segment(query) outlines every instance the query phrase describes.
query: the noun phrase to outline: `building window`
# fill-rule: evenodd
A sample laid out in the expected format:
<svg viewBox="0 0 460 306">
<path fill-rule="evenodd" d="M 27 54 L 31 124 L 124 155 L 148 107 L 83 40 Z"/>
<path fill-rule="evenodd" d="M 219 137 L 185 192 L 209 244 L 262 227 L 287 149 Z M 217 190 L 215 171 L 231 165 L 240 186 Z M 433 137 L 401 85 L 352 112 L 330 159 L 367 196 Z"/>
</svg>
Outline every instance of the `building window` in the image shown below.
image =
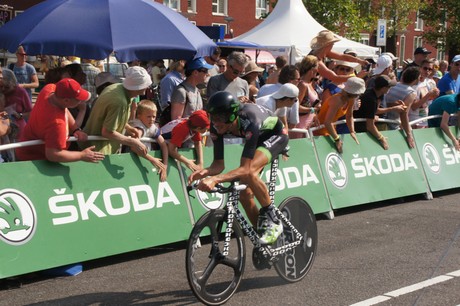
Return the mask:
<svg viewBox="0 0 460 306">
<path fill-rule="evenodd" d="M 423 31 L 423 19 L 420 18 L 420 13 L 418 10 L 416 16 L 415 30 L 419 31 Z"/>
<path fill-rule="evenodd" d="M 437 45 L 437 52 L 436 59 L 440 61 L 445 59 L 446 54 L 445 53 L 445 44 L 442 40 L 438 40 Z"/>
<path fill-rule="evenodd" d="M 196 0 L 188 0 L 188 4 L 187 11 L 191 13 L 196 13 L 197 9 L 196 11 Z"/>
<path fill-rule="evenodd" d="M 414 50 L 413 50 L 414 52 L 417 47 L 422 47 L 423 45 L 423 43 L 422 36 L 414 36 Z"/>
<path fill-rule="evenodd" d="M 179 11 L 180 11 L 180 0 L 163 0 L 163 4 L 168 7 L 174 10 Z"/>
<path fill-rule="evenodd" d="M 228 0 L 212 0 L 212 13 L 216 15 L 227 15 L 227 12 Z"/>
<path fill-rule="evenodd" d="M 402 66 L 403 64 L 404 59 L 405 55 L 406 39 L 405 35 L 401 35 L 400 37 L 399 48 L 399 55 L 400 53 L 399 60 L 399 65 Z"/>
<path fill-rule="evenodd" d="M 256 0 L 256 19 L 261 19 L 259 18 L 264 17 L 268 14 L 269 8 L 268 2 L 265 0 Z"/>
<path fill-rule="evenodd" d="M 370 35 L 366 33 L 360 33 L 360 37 L 359 42 L 363 44 L 368 45 L 370 44 Z"/>
</svg>

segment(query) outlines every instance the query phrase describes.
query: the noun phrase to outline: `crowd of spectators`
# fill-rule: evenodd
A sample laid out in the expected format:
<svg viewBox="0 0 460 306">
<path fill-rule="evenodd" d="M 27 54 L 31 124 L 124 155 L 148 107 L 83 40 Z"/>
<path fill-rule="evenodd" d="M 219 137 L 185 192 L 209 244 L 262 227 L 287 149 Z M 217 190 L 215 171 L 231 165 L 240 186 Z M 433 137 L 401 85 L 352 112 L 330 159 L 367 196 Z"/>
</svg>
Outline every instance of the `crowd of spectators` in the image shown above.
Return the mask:
<svg viewBox="0 0 460 306">
<path fill-rule="evenodd" d="M 399 129 L 403 131 L 409 147 L 414 148 L 412 129 L 438 126 L 446 133 L 455 148 L 460 150 L 458 139 L 449 131 L 449 125 L 458 124 L 449 116 L 460 112 L 458 77 L 460 69 L 460 55 L 456 55 L 450 63 L 429 58 L 430 52 L 425 48 L 417 48 L 399 75 L 395 71 L 395 57 L 391 53 L 381 54 L 376 61 L 360 57 L 355 50 L 348 49 L 343 53 L 333 52 L 333 45 L 341 39 L 325 29 L 311 41 L 311 53 L 294 65 L 284 56 L 277 56 L 275 65 L 261 65 L 242 52 L 234 51 L 224 57 L 219 47 L 211 55 L 190 60 L 178 59 L 169 61 L 166 68 L 164 60 L 130 62 L 123 80 L 101 69 L 94 60 L 69 58 L 56 67 L 47 69 L 44 87 L 39 91 L 34 107 L 32 101 L 32 90 L 40 87 L 34 65 L 27 63 L 27 54 L 21 45 L 16 51 L 16 63 L 0 69 L 0 134 L 3 144 L 28 140 L 42 139 L 44 144 L 0 152 L 2 162 L 20 160 L 46 159 L 59 162 L 82 161 L 99 162 L 106 155 L 122 152 L 131 152 L 145 158 L 155 166 L 162 181 L 167 179 L 168 156 L 180 161 L 193 171 L 203 167 L 202 145 L 211 142 L 201 135 L 211 126 L 204 110 L 208 98 L 217 92 L 226 91 L 242 103 L 254 103 L 269 109 L 282 120 L 286 129 L 297 129 L 289 132 L 290 138 L 306 137 L 307 133 L 298 131 L 312 129 L 315 135 L 331 136 L 337 152 L 343 152 L 343 146 L 340 134 L 348 133 L 359 144 L 357 133 L 370 132 L 386 150 L 390 145 L 380 131 Z M 195 147 L 196 160 L 187 159 L 178 152 L 179 147 Z M 106 141 L 88 141 L 87 135 L 103 136 Z M 161 149 L 161 158 L 153 158 L 148 151 Z M 76 136 L 78 144 L 69 145 L 68 136 Z M 146 92 L 153 88 L 158 93 L 153 100 Z M 159 116 L 166 116 L 165 126 L 158 126 Z M 339 119 L 345 119 L 346 124 L 333 125 Z M 423 119 L 430 115 L 441 115 L 435 119 Z M 140 141 L 150 137 L 155 143 Z"/>
</svg>

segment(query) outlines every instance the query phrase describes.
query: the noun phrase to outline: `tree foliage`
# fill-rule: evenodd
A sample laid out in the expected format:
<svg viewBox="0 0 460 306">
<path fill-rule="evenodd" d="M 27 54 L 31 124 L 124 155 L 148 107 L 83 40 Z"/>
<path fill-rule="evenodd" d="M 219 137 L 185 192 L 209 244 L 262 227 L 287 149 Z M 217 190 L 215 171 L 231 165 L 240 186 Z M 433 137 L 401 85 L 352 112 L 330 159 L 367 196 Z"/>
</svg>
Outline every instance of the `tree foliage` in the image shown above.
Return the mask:
<svg viewBox="0 0 460 306">
<path fill-rule="evenodd" d="M 420 11 L 421 16 L 425 23 L 424 32 L 423 37 L 430 43 L 438 48 L 447 52 L 452 56 L 460 52 L 460 17 L 460 2 L 457 0 L 430 0 L 422 4 Z"/>
</svg>

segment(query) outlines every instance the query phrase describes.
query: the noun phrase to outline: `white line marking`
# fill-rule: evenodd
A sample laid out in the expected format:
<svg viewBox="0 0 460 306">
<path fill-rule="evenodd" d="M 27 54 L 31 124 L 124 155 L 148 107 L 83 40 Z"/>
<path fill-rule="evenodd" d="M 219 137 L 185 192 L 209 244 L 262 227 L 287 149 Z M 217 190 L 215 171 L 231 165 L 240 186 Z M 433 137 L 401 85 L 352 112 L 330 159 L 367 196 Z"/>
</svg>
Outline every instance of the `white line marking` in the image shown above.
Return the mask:
<svg viewBox="0 0 460 306">
<path fill-rule="evenodd" d="M 405 287 L 384 294 L 384 295 L 392 297 L 396 297 L 422 289 L 426 287 L 452 279 L 453 277 L 442 275 L 444 276 L 440 276 L 424 281 Z"/>
<path fill-rule="evenodd" d="M 362 301 L 351 305 L 349 306 L 369 306 L 377 304 L 391 299 L 391 297 L 386 297 L 382 295 L 374 297 L 373 298 Z"/>
<path fill-rule="evenodd" d="M 389 292 L 383 294 L 351 305 L 349 306 L 368 306 L 377 304 L 399 296 L 419 290 L 433 285 L 453 279 L 455 277 L 460 277 L 460 270 L 450 272 L 440 276 L 433 278 L 411 285 Z"/>
</svg>

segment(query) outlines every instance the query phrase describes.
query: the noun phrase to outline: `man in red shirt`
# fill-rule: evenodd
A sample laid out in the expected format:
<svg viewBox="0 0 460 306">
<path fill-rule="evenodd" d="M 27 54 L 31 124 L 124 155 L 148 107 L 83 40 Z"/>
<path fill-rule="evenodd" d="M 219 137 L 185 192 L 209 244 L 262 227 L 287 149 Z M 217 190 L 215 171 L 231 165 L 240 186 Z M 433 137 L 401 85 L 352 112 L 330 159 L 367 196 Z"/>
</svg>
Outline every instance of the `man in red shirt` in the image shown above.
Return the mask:
<svg viewBox="0 0 460 306">
<path fill-rule="evenodd" d="M 55 162 L 64 162 L 83 161 L 96 163 L 104 158 L 104 154 L 93 151 L 94 147 L 90 147 L 82 151 L 71 151 L 67 150 L 69 143 L 67 140 L 69 135 L 73 135 L 80 141 L 87 140 L 87 134 L 82 131 L 77 125 L 67 108 L 73 108 L 89 100 L 90 96 L 89 92 L 81 88 L 80 84 L 76 81 L 70 78 L 65 78 L 55 84 L 47 84 L 41 91 L 33 108 L 28 122 L 21 136 L 20 141 L 37 140 L 43 140 L 45 144 L 23 147 L 16 149 L 16 153 L 18 160 L 24 161 L 29 160 L 47 160 Z"/>
</svg>

